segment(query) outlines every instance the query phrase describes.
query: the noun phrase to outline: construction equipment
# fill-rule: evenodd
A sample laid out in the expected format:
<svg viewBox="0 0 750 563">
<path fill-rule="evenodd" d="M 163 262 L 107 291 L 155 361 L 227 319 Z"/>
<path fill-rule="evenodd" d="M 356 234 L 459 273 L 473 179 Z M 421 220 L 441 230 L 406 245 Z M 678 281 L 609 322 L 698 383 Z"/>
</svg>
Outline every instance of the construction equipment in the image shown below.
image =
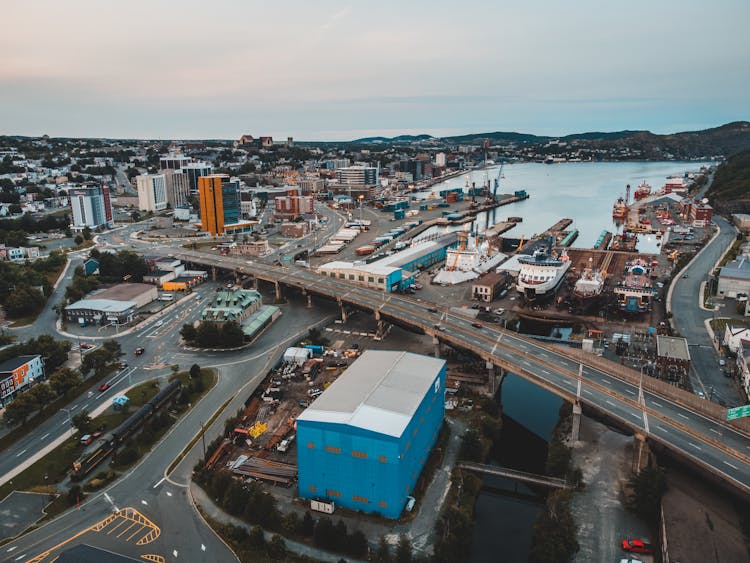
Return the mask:
<svg viewBox="0 0 750 563">
<path fill-rule="evenodd" d="M 518 247 L 516 248 L 516 252 L 520 252 L 522 250 L 524 243 L 524 235 L 521 235 L 521 236 Z"/>
<path fill-rule="evenodd" d="M 499 168 L 497 176 L 494 181 L 494 186 L 492 194 L 492 198 L 495 203 L 497 200 L 497 192 L 499 185 L 499 180 L 503 177 L 502 174 L 504 163 L 502 163 Z"/>
</svg>

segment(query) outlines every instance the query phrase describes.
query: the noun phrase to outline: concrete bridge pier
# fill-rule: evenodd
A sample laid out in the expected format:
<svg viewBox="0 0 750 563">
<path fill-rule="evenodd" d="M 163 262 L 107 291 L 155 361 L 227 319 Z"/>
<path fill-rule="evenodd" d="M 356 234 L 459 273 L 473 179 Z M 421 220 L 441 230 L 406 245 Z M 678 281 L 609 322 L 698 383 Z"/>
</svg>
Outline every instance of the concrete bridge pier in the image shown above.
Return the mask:
<svg viewBox="0 0 750 563">
<path fill-rule="evenodd" d="M 635 443 L 633 452 L 632 469 L 635 474 L 639 474 L 643 468 L 649 467 L 650 449 L 647 442 L 647 436 L 639 432 L 635 432 L 634 439 Z"/>
<path fill-rule="evenodd" d="M 253 277 L 252 284 L 252 288 L 257 291 L 258 289 L 258 279 L 257 277 Z"/>
<path fill-rule="evenodd" d="M 382 321 L 380 312 L 378 309 L 374 309 L 374 314 L 376 322 L 376 338 L 381 339 L 384 335 L 384 322 Z"/>
<path fill-rule="evenodd" d="M 212 266 L 211 269 L 211 277 L 212 281 L 216 281 L 217 277 L 217 268 L 214 266 Z"/>
<path fill-rule="evenodd" d="M 312 308 L 312 304 L 311 295 L 310 293 L 305 292 L 307 302 L 306 305 L 307 308 Z"/>
<path fill-rule="evenodd" d="M 440 358 L 440 342 L 437 336 L 433 336 L 434 357 L 436 358 Z"/>
<path fill-rule="evenodd" d="M 346 323 L 347 319 L 347 315 L 345 306 L 342 300 L 339 298 L 337 301 L 339 305 L 341 313 L 341 319 L 342 323 Z"/>
<path fill-rule="evenodd" d="M 277 301 L 280 301 L 282 297 L 280 284 L 278 281 L 274 282 L 275 293 L 275 297 Z"/>
<path fill-rule="evenodd" d="M 570 439 L 571 443 L 576 443 L 579 439 L 580 428 L 582 409 L 580 401 L 576 401 L 573 405 L 572 414 L 572 422 Z"/>
<path fill-rule="evenodd" d="M 486 359 L 485 365 L 488 375 L 488 389 L 490 394 L 494 397 L 496 386 L 496 368 L 494 364 L 490 361 Z"/>
</svg>

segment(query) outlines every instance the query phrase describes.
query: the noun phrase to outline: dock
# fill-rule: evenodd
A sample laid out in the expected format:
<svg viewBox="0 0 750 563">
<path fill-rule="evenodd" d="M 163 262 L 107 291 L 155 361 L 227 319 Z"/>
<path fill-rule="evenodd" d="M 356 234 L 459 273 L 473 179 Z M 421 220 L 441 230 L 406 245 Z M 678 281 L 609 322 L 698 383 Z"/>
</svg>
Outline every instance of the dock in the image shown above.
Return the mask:
<svg viewBox="0 0 750 563">
<path fill-rule="evenodd" d="M 485 236 L 489 238 L 494 236 L 498 236 L 510 230 L 516 226 L 517 222 L 509 221 L 499 222 L 492 226 L 486 229 L 483 233 Z"/>
<path fill-rule="evenodd" d="M 573 229 L 571 232 L 561 231 L 558 236 L 563 236 L 562 240 L 558 244 L 562 247 L 570 247 L 573 243 L 578 237 L 579 233 L 578 229 Z"/>
<path fill-rule="evenodd" d="M 569 218 L 563 218 L 548 229 L 544 234 L 549 235 L 558 235 L 574 222 Z"/>
<path fill-rule="evenodd" d="M 611 242 L 612 237 L 612 233 L 605 229 L 601 233 L 599 237 L 595 243 L 592 249 L 599 250 L 606 250 Z"/>
</svg>

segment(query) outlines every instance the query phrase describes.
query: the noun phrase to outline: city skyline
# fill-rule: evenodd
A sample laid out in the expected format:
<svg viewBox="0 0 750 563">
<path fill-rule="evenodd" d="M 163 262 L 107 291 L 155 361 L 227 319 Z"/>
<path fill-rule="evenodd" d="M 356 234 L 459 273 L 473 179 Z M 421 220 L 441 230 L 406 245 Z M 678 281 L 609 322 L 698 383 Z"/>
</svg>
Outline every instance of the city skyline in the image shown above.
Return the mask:
<svg viewBox="0 0 750 563">
<path fill-rule="evenodd" d="M 748 107 L 750 41 L 742 28 L 750 13 L 750 4 L 735 0 L 721 0 L 708 10 L 703 3 L 664 1 L 655 6 L 640 1 L 617 7 L 587 1 L 572 6 L 543 1 L 521 6 L 486 6 L 479 2 L 381 3 L 376 6 L 336 2 L 285 3 L 284 7 L 224 0 L 210 5 L 187 0 L 178 11 L 168 4 L 71 2 L 9 3 L 6 8 L 8 27 L 0 42 L 5 55 L 0 62 L 0 134 L 163 139 L 235 138 L 245 132 L 314 141 L 349 140 L 371 135 L 428 134 L 439 136 L 496 131 L 515 131 L 551 136 L 598 130 L 646 129 L 658 134 L 701 129 L 750 118 Z"/>
</svg>

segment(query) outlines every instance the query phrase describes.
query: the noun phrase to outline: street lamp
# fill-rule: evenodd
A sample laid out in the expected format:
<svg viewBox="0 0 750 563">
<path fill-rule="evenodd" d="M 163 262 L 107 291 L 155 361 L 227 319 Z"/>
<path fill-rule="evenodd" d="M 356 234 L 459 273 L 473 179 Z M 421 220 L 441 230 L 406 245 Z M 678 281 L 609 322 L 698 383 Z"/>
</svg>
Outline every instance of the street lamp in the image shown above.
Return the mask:
<svg viewBox="0 0 750 563">
<path fill-rule="evenodd" d="M 73 425 L 71 417 L 71 409 L 62 407 L 59 409 L 63 411 L 66 413 L 70 430 L 71 430 L 71 436 L 73 432 Z"/>
</svg>

